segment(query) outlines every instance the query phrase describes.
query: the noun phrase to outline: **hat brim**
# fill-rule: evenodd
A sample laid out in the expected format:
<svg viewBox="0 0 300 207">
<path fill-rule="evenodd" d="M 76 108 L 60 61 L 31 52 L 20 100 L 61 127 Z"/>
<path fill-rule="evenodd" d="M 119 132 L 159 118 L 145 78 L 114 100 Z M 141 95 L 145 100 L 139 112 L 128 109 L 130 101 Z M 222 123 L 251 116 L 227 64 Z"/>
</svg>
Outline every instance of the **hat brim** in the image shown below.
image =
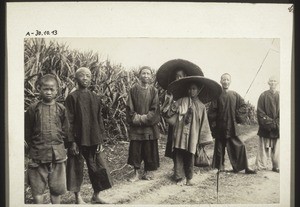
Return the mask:
<svg viewBox="0 0 300 207">
<path fill-rule="evenodd" d="M 188 90 L 191 84 L 195 84 L 198 85 L 201 90 L 198 96 L 199 98 L 204 104 L 209 102 L 219 97 L 222 91 L 222 87 L 217 82 L 207 78 L 200 76 L 194 76 L 190 77 L 185 77 L 175 81 L 171 83 L 168 87 L 168 91 L 173 94 L 173 98 L 174 100 L 178 100 L 180 98 L 189 96 L 188 95 Z"/>
<path fill-rule="evenodd" d="M 183 70 L 186 74 L 188 76 L 204 76 L 204 75 L 200 67 L 193 63 L 189 61 L 181 59 L 175 59 L 166 62 L 159 68 L 156 74 L 156 79 L 158 83 L 162 88 L 166 90 L 167 89 L 169 84 L 173 82 L 176 78 L 176 76 L 175 72 L 178 70 Z"/>
</svg>

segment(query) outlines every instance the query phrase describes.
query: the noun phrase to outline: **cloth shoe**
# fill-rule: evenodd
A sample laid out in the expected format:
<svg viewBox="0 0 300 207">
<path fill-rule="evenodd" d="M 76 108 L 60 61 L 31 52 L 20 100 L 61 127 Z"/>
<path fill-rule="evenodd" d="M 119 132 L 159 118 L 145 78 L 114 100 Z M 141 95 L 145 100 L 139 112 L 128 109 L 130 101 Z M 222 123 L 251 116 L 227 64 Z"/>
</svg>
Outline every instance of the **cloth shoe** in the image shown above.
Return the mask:
<svg viewBox="0 0 300 207">
<path fill-rule="evenodd" d="M 245 171 L 246 174 L 257 174 L 257 171 L 255 170 L 253 170 L 249 168 L 248 167 Z"/>
</svg>

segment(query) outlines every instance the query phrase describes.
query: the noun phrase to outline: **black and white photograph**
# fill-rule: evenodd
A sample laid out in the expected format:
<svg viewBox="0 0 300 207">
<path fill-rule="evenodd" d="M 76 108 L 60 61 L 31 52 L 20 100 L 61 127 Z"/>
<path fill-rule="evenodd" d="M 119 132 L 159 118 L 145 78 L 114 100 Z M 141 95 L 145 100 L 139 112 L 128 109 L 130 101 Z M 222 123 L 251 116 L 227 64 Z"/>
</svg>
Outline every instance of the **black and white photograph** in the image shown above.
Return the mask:
<svg viewBox="0 0 300 207">
<path fill-rule="evenodd" d="M 290 201 L 291 141 L 290 121 L 291 83 L 291 19 L 289 15 L 292 4 L 281 5 L 217 4 L 182 3 L 178 4 L 156 3 L 106 3 L 47 4 L 50 8 L 37 4 L 10 5 L 9 11 L 19 11 L 21 5 L 36 11 L 44 8 L 46 12 L 42 18 L 46 21 L 50 9 L 55 7 L 59 10 L 68 7 L 60 18 L 61 22 L 50 21 L 48 26 L 39 26 L 44 20 L 39 20 L 31 26 L 25 27 L 15 35 L 10 26 L 8 42 L 18 40 L 13 49 L 9 49 L 8 84 L 11 88 L 9 110 L 12 119 L 9 132 L 10 190 L 16 189 L 17 201 L 9 194 L 10 206 L 41 204 L 67 204 L 90 205 L 95 204 L 118 205 L 209 205 L 289 206 Z M 286 17 L 284 31 L 273 26 L 277 23 L 262 18 L 274 12 Z M 85 17 L 76 17 L 78 28 L 66 28 L 66 23 L 72 22 L 67 15 L 74 14 L 81 9 L 89 14 Z M 181 16 L 184 8 L 197 17 L 189 19 Z M 15 17 L 9 16 L 11 25 L 22 16 L 22 11 Z M 212 12 L 216 19 L 209 14 L 206 21 L 200 18 Z M 133 21 L 140 24 L 139 28 L 133 28 Z M 140 11 L 149 8 L 145 15 Z M 163 12 L 171 15 L 164 18 Z M 101 24 L 109 19 L 111 23 Z M 242 20 L 235 19 L 239 14 Z M 14 77 L 14 84 L 9 77 Z M 141 19 L 134 18 L 141 15 Z"/>
</svg>

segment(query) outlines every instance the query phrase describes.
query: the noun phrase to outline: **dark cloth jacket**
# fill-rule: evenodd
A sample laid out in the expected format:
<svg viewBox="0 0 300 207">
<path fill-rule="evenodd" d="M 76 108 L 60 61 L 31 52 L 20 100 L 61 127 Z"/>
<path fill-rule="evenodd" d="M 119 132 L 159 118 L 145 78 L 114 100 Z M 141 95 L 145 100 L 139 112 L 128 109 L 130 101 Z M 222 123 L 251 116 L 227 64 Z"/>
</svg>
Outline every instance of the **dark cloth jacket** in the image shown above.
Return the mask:
<svg viewBox="0 0 300 207">
<path fill-rule="evenodd" d="M 130 140 L 153 140 L 158 139 L 160 134 L 159 131 L 158 124 L 160 120 L 160 109 L 159 104 L 158 93 L 157 89 L 150 85 L 147 89 L 143 88 L 138 84 L 136 84 L 129 90 L 126 109 L 127 121 L 130 127 L 129 130 L 129 136 Z M 144 115 L 144 119 L 139 123 L 137 124 L 133 121 L 136 115 Z"/>
<path fill-rule="evenodd" d="M 45 163 L 55 161 L 60 161 L 66 159 L 66 152 L 64 142 L 67 136 L 68 122 L 66 115 L 65 107 L 61 104 L 56 102 L 50 105 L 45 104 L 41 102 L 36 103 L 31 105 L 25 113 L 25 139 L 29 147 L 29 157 L 37 162 Z"/>
<path fill-rule="evenodd" d="M 212 101 L 209 107 L 208 114 L 210 125 L 212 131 L 213 137 L 220 139 L 228 138 L 241 135 L 240 134 L 237 127 L 237 122 L 239 115 L 247 113 L 246 105 L 243 99 L 239 94 L 234 91 L 228 90 L 227 92 L 223 91 L 218 99 L 214 101 Z"/>
<path fill-rule="evenodd" d="M 257 106 L 257 115 L 259 126 L 258 135 L 265 138 L 272 138 L 276 139 L 279 138 L 279 127 L 280 129 L 279 120 L 279 112 L 280 114 L 279 105 L 279 93 L 277 90 L 274 94 L 269 90 L 262 93 L 259 98 Z"/>
<path fill-rule="evenodd" d="M 103 138 L 105 133 L 102 115 L 102 109 L 100 99 L 96 94 L 88 90 L 86 91 L 76 90 L 68 95 L 65 102 L 66 106 L 69 123 L 70 124 L 67 142 L 76 142 L 80 146 L 92 146 L 97 145 L 103 143 Z"/>
</svg>

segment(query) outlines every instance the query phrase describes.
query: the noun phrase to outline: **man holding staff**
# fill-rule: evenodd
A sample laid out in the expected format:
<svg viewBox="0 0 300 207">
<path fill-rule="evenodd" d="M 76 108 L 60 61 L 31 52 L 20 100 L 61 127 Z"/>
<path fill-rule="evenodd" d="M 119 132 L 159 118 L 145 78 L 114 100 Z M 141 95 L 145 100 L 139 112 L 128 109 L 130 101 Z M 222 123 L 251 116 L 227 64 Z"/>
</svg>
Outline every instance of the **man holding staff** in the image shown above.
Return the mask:
<svg viewBox="0 0 300 207">
<path fill-rule="evenodd" d="M 234 172 L 236 173 L 240 171 L 245 170 L 245 174 L 254 174 L 257 172 L 249 168 L 245 145 L 242 141 L 238 136 L 237 129 L 237 114 L 246 111 L 246 105 L 243 99 L 239 94 L 234 91 L 228 90 L 231 83 L 231 78 L 230 74 L 226 73 L 221 76 L 222 92 L 220 96 L 217 100 L 212 102 L 209 109 L 209 119 L 213 122 L 215 122 L 214 131 L 213 135 L 215 136 L 215 145 L 212 166 L 214 168 L 216 168 L 221 171 L 225 171 L 224 166 L 225 148 L 227 148 L 227 152 Z"/>
</svg>

